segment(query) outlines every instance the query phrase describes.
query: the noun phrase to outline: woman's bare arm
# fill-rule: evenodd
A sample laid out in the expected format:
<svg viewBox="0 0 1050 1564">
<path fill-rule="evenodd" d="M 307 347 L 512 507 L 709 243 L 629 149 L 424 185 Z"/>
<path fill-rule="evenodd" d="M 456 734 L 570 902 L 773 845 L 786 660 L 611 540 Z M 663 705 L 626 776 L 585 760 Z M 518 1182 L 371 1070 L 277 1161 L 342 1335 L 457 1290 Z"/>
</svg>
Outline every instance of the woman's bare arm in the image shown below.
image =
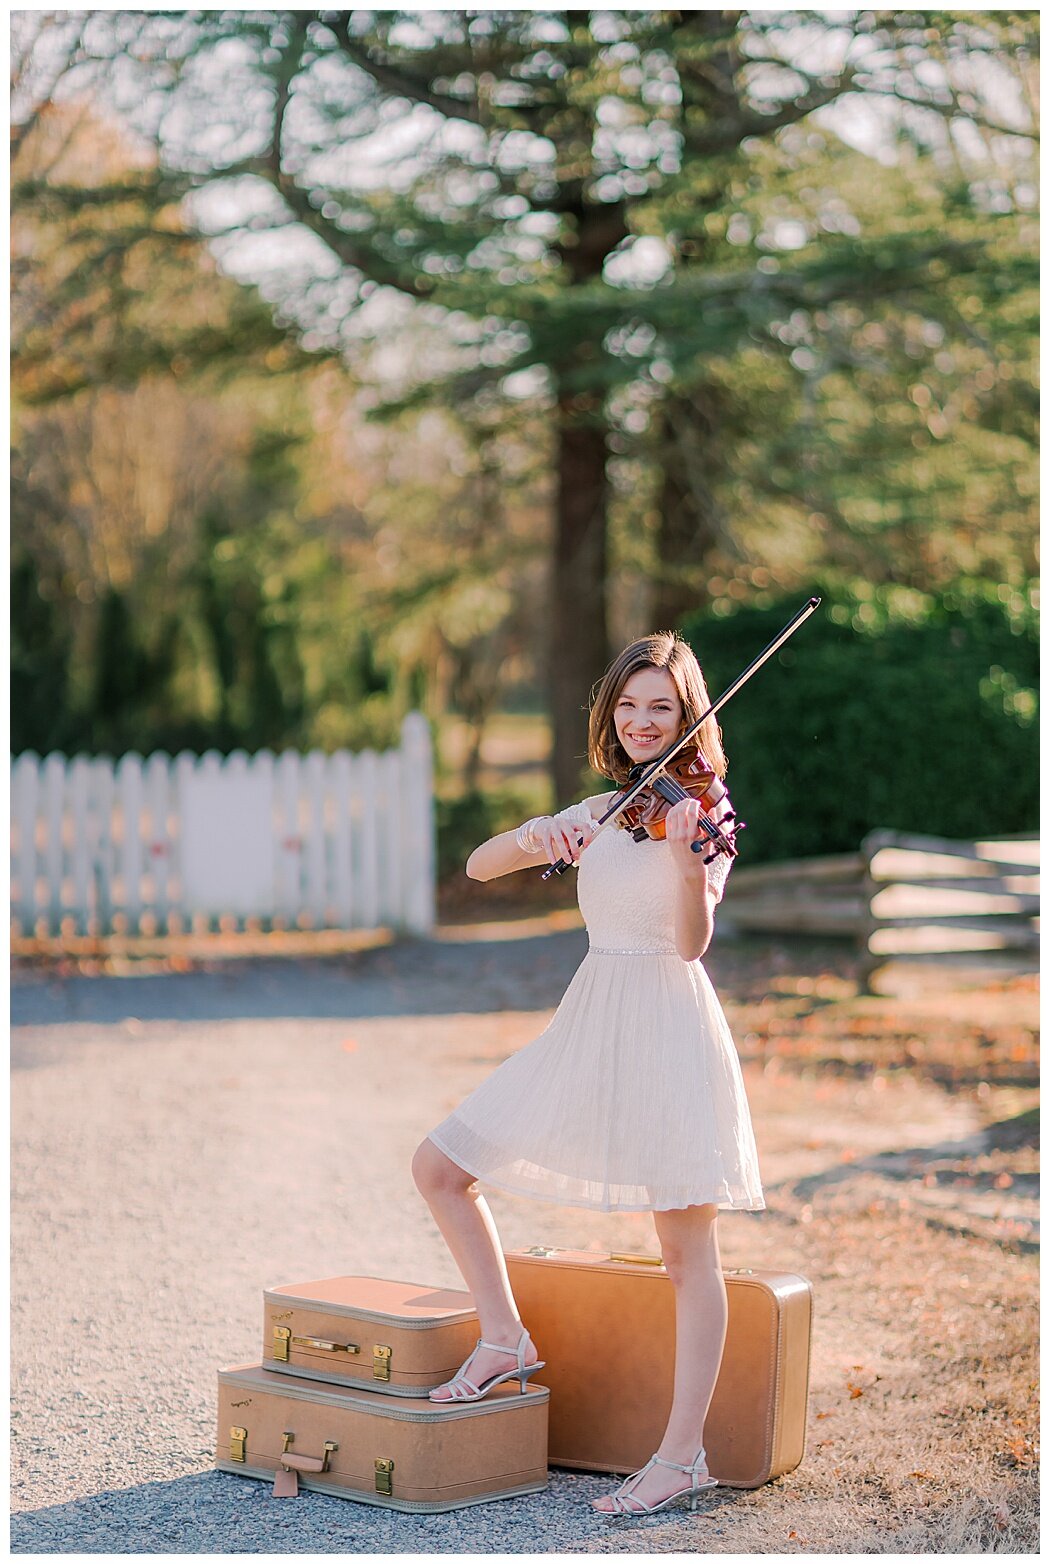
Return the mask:
<svg viewBox="0 0 1050 1564">
<path fill-rule="evenodd" d="M 527 853 L 517 846 L 516 831 L 510 830 L 487 840 L 474 849 L 466 863 L 466 874 L 476 880 L 485 881 L 547 861 L 545 852 L 541 848 L 534 852 Z"/>
<path fill-rule="evenodd" d="M 540 817 L 534 827 L 533 833 L 539 845 L 534 852 L 525 852 L 518 846 L 515 830 L 502 833 L 482 843 L 471 854 L 466 863 L 466 874 L 475 880 L 486 881 L 526 868 L 561 859 L 566 862 L 575 862 L 593 835 L 593 811 L 591 825 L 576 825 L 567 821 L 563 815 Z M 585 839 L 582 846 L 576 846 L 581 836 Z"/>
</svg>

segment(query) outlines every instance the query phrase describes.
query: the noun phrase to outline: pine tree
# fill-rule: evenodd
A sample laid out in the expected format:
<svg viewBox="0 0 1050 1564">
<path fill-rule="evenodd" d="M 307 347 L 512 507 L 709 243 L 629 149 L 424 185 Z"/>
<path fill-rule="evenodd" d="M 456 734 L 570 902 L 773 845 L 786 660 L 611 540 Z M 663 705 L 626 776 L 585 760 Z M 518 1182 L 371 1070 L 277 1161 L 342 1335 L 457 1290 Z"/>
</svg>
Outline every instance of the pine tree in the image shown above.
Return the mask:
<svg viewBox="0 0 1050 1564">
<path fill-rule="evenodd" d="M 967 64 L 1023 58 L 1033 32 L 1032 13 L 851 13 L 849 18 L 805 12 L 276 12 L 90 17 L 91 52 L 127 63 L 129 34 L 156 90 L 178 96 L 183 130 L 164 128 L 157 193 L 203 192 L 251 177 L 270 193 L 260 221 L 307 230 L 327 251 L 329 275 L 284 284 L 280 308 L 309 346 L 347 347 L 376 290 L 386 290 L 446 327 L 444 350 L 401 403 L 440 397 L 492 402 L 512 374 L 535 375 L 552 424 L 554 521 L 545 643 L 550 647 L 556 796 L 576 795 L 585 732 L 581 693 L 607 660 L 608 519 L 615 397 L 645 383 L 666 458 L 656 542 L 660 614 L 674 615 L 695 596 L 713 556 L 738 547 L 721 493 L 748 428 L 765 419 L 794 439 L 774 386 L 751 401 L 722 365 L 752 351 L 793 364 L 798 350 L 782 333 L 799 311 L 841 345 L 843 318 L 940 291 L 946 278 L 988 276 L 981 235 L 893 229 L 820 238 L 791 265 L 733 242 L 728 221 L 758 170 L 782 172 L 774 153 L 792 129 L 853 93 L 1001 135 L 1027 131 L 1023 117 L 1002 124 L 974 82 L 960 86 Z M 654 286 L 615 282 L 612 265 L 646 235 L 665 243 L 670 269 Z M 810 446 L 785 503 L 832 508 Z M 392 129 L 406 150 L 383 170 L 376 165 Z M 212 128 L 229 123 L 229 158 L 215 153 Z M 642 330 L 653 351 L 623 349 Z M 648 374 L 660 362 L 670 380 Z"/>
</svg>

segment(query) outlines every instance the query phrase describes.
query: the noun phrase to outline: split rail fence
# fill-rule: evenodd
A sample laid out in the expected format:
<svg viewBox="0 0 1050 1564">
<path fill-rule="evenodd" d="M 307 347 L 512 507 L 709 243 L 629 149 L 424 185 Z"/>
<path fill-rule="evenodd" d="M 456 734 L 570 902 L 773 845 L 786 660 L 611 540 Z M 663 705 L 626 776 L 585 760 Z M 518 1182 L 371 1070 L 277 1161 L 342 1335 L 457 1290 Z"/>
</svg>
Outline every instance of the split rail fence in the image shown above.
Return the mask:
<svg viewBox="0 0 1050 1564">
<path fill-rule="evenodd" d="M 431 744 L 428 724 L 414 712 L 403 721 L 400 747 L 385 752 L 219 753 L 107 757 L 22 754 L 11 763 L 11 909 L 14 935 L 25 939 L 71 935 L 162 935 L 234 929 L 391 929 L 424 934 L 435 924 L 436 866 Z"/>
<path fill-rule="evenodd" d="M 961 841 L 878 829 L 866 836 L 858 852 L 735 870 L 726 885 L 724 923 L 741 930 L 854 937 L 867 963 L 995 951 L 1036 952 L 1039 940 L 1039 841 L 1032 838 L 1002 838 L 983 841 Z"/>
</svg>

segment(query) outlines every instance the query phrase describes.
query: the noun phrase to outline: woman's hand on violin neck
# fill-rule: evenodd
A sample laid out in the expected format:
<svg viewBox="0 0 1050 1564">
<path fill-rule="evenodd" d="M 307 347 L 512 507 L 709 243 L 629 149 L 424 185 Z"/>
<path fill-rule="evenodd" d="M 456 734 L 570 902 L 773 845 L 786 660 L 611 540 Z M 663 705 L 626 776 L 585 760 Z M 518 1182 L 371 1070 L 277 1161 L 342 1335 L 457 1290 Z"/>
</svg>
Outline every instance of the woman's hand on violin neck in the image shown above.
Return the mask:
<svg viewBox="0 0 1050 1564">
<path fill-rule="evenodd" d="M 706 853 L 693 853 L 691 844 L 703 834 L 700 827 L 701 807 L 695 799 L 687 798 L 673 805 L 665 817 L 665 832 L 676 866 L 683 877 L 693 882 L 706 885 L 708 878 L 708 866 L 705 861 Z"/>
</svg>

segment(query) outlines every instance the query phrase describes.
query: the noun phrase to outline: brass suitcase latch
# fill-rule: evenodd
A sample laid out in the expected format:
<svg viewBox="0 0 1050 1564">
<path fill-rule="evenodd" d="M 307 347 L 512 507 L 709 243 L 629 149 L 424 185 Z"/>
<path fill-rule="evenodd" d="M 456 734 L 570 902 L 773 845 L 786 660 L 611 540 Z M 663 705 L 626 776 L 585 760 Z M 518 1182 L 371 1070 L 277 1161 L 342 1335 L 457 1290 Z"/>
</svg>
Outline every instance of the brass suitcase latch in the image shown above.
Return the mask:
<svg viewBox="0 0 1050 1564">
<path fill-rule="evenodd" d="M 230 1460 L 236 1462 L 246 1462 L 246 1451 L 247 1431 L 245 1427 L 233 1426 L 230 1431 Z"/>
<path fill-rule="evenodd" d="M 373 1379 L 385 1381 L 390 1381 L 390 1364 L 392 1349 L 389 1345 L 378 1345 L 373 1346 Z"/>
<path fill-rule="evenodd" d="M 275 1360 L 288 1362 L 290 1358 L 291 1329 L 287 1327 L 275 1327 L 273 1331 L 273 1356 Z"/>
<path fill-rule="evenodd" d="M 394 1460 L 381 1458 L 375 1460 L 375 1492 L 385 1495 L 392 1495 L 392 1473 L 394 1466 Z"/>
</svg>

